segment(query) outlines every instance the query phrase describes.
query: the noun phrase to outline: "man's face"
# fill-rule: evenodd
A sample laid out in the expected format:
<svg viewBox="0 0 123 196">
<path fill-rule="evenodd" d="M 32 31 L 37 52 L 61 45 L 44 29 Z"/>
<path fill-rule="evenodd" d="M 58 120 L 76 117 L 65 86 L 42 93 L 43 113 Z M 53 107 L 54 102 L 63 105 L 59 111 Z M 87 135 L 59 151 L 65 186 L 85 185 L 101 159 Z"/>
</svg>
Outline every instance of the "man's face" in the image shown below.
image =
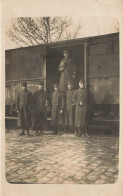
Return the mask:
<svg viewBox="0 0 123 196">
<path fill-rule="evenodd" d="M 70 83 L 68 86 L 69 91 L 71 88 L 72 90 L 72 85 Z"/>
<path fill-rule="evenodd" d="M 22 86 L 22 90 L 26 90 L 28 88 L 26 86 Z"/>
<path fill-rule="evenodd" d="M 55 87 L 54 90 L 57 91 L 58 91 L 58 87 Z"/>
<path fill-rule="evenodd" d="M 80 88 L 84 88 L 84 84 L 80 82 L 79 85 Z"/>
<path fill-rule="evenodd" d="M 39 85 L 39 90 L 42 90 L 43 88 L 43 86 L 41 85 Z"/>
<path fill-rule="evenodd" d="M 64 57 L 67 58 L 68 58 L 69 54 L 68 53 L 64 53 Z"/>
</svg>

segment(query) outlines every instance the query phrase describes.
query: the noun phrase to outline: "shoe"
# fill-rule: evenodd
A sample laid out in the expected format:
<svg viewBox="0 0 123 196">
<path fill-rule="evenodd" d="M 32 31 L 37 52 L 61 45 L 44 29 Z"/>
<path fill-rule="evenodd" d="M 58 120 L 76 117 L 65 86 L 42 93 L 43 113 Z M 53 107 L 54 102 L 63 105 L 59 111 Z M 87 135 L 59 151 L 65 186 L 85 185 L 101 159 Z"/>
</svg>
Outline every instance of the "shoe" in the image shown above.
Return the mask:
<svg viewBox="0 0 123 196">
<path fill-rule="evenodd" d="M 61 135 L 61 131 L 60 132 L 59 130 L 58 135 Z"/>
<path fill-rule="evenodd" d="M 82 133 L 80 133 L 76 136 L 81 137 L 82 135 Z"/>
<path fill-rule="evenodd" d="M 25 134 L 26 133 L 22 132 L 18 135 L 20 136 L 25 135 Z"/>
<path fill-rule="evenodd" d="M 38 136 L 39 134 L 39 136 L 43 134 L 42 130 L 41 132 L 40 130 Z"/>
<path fill-rule="evenodd" d="M 82 133 L 81 129 L 78 129 L 78 135 L 77 133 L 78 137 L 81 137 Z"/>
<path fill-rule="evenodd" d="M 58 133 L 55 131 L 54 130 L 53 135 L 56 135 Z"/>
<path fill-rule="evenodd" d="M 25 133 L 26 136 L 30 136 L 29 131 L 30 130 L 26 130 Z"/>
<path fill-rule="evenodd" d="M 25 135 L 28 137 L 32 136 L 28 133 L 28 134 Z"/>
<path fill-rule="evenodd" d="M 35 135 L 38 136 L 38 131 L 36 131 Z"/>
<path fill-rule="evenodd" d="M 86 133 L 85 132 L 84 136 L 89 137 L 91 137 Z"/>
</svg>

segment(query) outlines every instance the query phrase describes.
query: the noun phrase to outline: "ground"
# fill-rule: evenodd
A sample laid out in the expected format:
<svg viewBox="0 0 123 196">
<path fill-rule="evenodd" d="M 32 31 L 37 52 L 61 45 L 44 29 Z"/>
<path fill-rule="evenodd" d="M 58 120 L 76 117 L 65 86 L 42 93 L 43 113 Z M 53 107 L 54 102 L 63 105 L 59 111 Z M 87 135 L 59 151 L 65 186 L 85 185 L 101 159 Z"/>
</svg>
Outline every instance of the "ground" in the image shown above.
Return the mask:
<svg viewBox="0 0 123 196">
<path fill-rule="evenodd" d="M 99 184 L 114 183 L 118 180 L 119 146 L 119 140 L 118 136 L 111 135 L 91 134 L 91 137 L 81 137 L 79 138 L 73 134 L 53 135 L 51 131 L 45 131 L 43 135 L 39 136 L 35 136 L 35 132 L 31 130 L 31 137 L 23 136 L 19 136 L 20 130 L 6 130 L 6 177 L 8 182 L 15 183 L 26 183 L 61 184 Z"/>
</svg>

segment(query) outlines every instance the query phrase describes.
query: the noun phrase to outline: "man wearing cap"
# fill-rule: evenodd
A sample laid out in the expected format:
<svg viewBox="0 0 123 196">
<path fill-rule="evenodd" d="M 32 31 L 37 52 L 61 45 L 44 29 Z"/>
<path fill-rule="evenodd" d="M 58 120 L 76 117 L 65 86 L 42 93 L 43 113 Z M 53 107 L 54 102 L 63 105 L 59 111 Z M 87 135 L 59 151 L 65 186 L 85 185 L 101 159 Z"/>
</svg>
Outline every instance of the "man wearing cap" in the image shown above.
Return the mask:
<svg viewBox="0 0 123 196">
<path fill-rule="evenodd" d="M 34 128 L 36 132 L 36 134 L 37 136 L 39 131 L 39 136 L 42 132 L 43 127 L 47 124 L 46 123 L 47 109 L 46 109 L 48 102 L 48 96 L 46 92 L 44 90 L 44 84 L 45 83 L 41 82 L 39 84 L 39 90 L 34 93 L 34 103 L 35 115 L 35 119 Z"/>
<path fill-rule="evenodd" d="M 60 62 L 59 67 L 60 68 L 58 68 L 61 73 L 59 88 L 60 91 L 66 91 L 67 89 L 67 85 L 68 81 L 73 81 L 75 78 L 76 70 L 76 66 L 73 60 L 71 60 L 73 59 L 69 57 L 69 52 L 66 50 L 63 51 L 64 57 Z"/>
<path fill-rule="evenodd" d="M 65 128 L 66 133 L 69 131 L 73 131 L 74 125 L 74 120 L 75 122 L 74 117 L 74 104 L 72 99 L 74 92 L 73 86 L 74 86 L 73 82 L 69 81 L 68 84 L 68 89 L 66 93 L 66 98 L 65 113 L 65 126 L 66 130 Z"/>
<path fill-rule="evenodd" d="M 61 133 L 61 129 L 63 129 L 64 123 L 64 112 L 65 100 L 64 93 L 59 91 L 59 86 L 56 82 L 56 84 L 54 84 L 54 91 L 52 95 L 52 118 L 51 125 L 53 125 L 54 129 L 54 134 L 57 134 L 59 130 L 60 135 Z"/>
<path fill-rule="evenodd" d="M 29 130 L 31 126 L 31 116 L 33 105 L 33 99 L 32 94 L 31 92 L 27 90 L 27 83 L 25 82 L 23 83 L 22 84 L 22 91 L 18 93 L 17 97 L 17 101 L 16 106 L 17 104 L 18 121 L 18 127 L 21 127 L 22 131 L 21 131 L 20 135 L 25 135 L 25 134 L 29 136 Z"/>
<path fill-rule="evenodd" d="M 80 80 L 79 83 L 79 89 L 75 90 L 73 96 L 73 102 L 75 105 L 75 130 L 76 128 L 75 133 L 76 135 L 81 136 L 83 133 L 85 136 L 89 136 L 87 134 L 87 92 L 85 88 L 85 85 L 84 80 Z"/>
</svg>

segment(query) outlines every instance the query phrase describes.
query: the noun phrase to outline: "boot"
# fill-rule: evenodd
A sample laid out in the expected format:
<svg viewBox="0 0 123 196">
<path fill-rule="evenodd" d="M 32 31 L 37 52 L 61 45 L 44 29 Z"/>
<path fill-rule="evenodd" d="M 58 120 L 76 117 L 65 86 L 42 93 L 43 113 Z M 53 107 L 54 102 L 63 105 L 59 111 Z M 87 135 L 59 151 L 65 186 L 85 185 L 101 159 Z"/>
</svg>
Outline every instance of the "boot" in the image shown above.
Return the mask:
<svg viewBox="0 0 123 196">
<path fill-rule="evenodd" d="M 39 130 L 39 136 L 43 134 L 42 130 Z"/>
<path fill-rule="evenodd" d="M 38 136 L 38 131 L 37 129 L 35 135 Z"/>
<path fill-rule="evenodd" d="M 66 124 L 64 133 L 67 134 L 68 132 L 68 126 Z"/>
<path fill-rule="evenodd" d="M 29 131 L 30 130 L 26 130 L 25 132 L 27 136 L 30 136 Z"/>
<path fill-rule="evenodd" d="M 75 136 L 79 135 L 78 134 L 78 131 L 76 127 L 75 129 Z"/>
<path fill-rule="evenodd" d="M 19 135 L 20 136 L 25 135 L 25 133 L 23 129 Z"/>
<path fill-rule="evenodd" d="M 78 129 L 78 137 L 81 137 L 82 133 L 82 131 L 79 127 Z"/>
<path fill-rule="evenodd" d="M 84 136 L 89 137 L 90 137 L 87 133 L 87 131 L 85 131 Z"/>
<path fill-rule="evenodd" d="M 55 125 L 53 129 L 54 129 L 53 135 L 54 133 L 54 135 L 58 133 L 58 127 L 56 126 Z"/>
</svg>

